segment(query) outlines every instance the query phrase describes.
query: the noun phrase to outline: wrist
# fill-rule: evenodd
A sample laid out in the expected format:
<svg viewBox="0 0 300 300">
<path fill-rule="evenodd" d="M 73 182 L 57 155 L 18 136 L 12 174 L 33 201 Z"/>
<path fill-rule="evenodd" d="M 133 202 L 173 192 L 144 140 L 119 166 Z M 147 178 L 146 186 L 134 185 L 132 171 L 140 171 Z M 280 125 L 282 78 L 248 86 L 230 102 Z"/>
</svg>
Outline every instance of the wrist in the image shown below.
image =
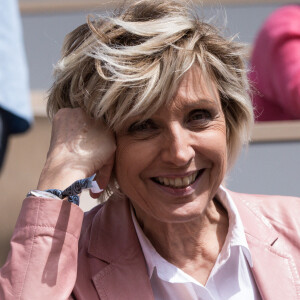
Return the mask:
<svg viewBox="0 0 300 300">
<path fill-rule="evenodd" d="M 69 203 L 70 202 L 74 204 L 79 205 L 79 200 L 81 192 L 85 189 L 89 189 L 93 192 L 95 193 L 103 191 L 99 188 L 99 187 L 96 181 L 92 181 L 94 180 L 96 174 L 95 174 L 91 176 L 90 177 L 77 180 L 65 189 L 64 190 L 54 189 L 48 189 L 44 191 L 36 190 L 31 190 L 27 195 L 27 196 L 31 196 L 44 198 L 67 199 Z"/>
<path fill-rule="evenodd" d="M 75 181 L 89 176 L 85 170 L 80 168 L 80 166 L 76 166 L 76 164 L 71 164 L 67 161 L 61 162 L 56 162 L 52 160 L 47 159 L 44 167 L 41 173 L 37 187 L 38 190 L 54 189 L 52 188 L 63 190 L 69 186 Z"/>
</svg>

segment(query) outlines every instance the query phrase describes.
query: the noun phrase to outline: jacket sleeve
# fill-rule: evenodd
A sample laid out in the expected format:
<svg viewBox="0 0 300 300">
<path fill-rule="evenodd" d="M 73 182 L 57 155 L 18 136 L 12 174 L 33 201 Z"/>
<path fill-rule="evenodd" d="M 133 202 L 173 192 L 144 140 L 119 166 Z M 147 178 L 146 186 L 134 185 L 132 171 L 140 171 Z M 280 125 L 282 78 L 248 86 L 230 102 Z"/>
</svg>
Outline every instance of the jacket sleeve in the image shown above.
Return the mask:
<svg viewBox="0 0 300 300">
<path fill-rule="evenodd" d="M 78 241 L 80 234 L 83 217 L 83 211 L 77 206 L 66 201 L 33 197 L 29 197 L 24 200 L 11 241 L 11 249 L 6 262 L 0 271 L 0 299 L 10 300 L 23 299 L 42 299 L 46 300 L 51 299 L 72 299 L 71 294 L 76 281 L 77 271 Z"/>
</svg>

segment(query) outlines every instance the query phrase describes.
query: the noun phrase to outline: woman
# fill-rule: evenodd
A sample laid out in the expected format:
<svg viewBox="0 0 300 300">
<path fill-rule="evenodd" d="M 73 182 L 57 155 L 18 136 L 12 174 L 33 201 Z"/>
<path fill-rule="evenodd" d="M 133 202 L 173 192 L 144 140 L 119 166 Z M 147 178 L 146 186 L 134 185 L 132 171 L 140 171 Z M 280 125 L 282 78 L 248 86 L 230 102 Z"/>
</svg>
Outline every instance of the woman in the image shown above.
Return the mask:
<svg viewBox="0 0 300 300">
<path fill-rule="evenodd" d="M 54 116 L 51 141 L 47 159 L 38 184 L 38 191 L 34 191 L 25 199 L 12 240 L 12 250 L 7 262 L 1 271 L 1 297 L 5 299 L 241 299 L 299 299 L 299 239 L 295 234 L 300 224 L 293 212 L 299 207 L 299 199 L 234 194 L 220 186 L 241 146 L 248 138 L 253 119 L 243 61 L 241 57 L 242 47 L 232 41 L 224 39 L 214 27 L 198 20 L 178 1 L 142 0 L 130 6 L 114 18 L 96 19 L 78 28 L 67 36 L 63 51 L 63 56 L 56 69 L 56 78 L 49 97 L 49 113 Z M 95 174 L 99 185 L 111 198 L 84 215 L 79 207 L 69 202 L 75 201 L 65 189 L 75 181 Z M 53 199 L 52 192 L 65 200 Z M 92 195 L 97 198 L 100 194 L 93 190 Z"/>
</svg>

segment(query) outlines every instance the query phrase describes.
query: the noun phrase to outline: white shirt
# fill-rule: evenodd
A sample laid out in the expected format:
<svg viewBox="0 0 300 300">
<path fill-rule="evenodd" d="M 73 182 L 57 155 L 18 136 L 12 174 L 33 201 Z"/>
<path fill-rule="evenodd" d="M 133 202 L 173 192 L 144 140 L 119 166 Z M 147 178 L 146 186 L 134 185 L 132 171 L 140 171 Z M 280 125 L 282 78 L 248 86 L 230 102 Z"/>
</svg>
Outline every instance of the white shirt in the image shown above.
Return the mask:
<svg viewBox="0 0 300 300">
<path fill-rule="evenodd" d="M 145 235 L 140 227 L 132 210 L 132 217 L 134 224 L 142 249 L 146 262 L 149 276 L 155 300 L 172 300 L 176 299 L 191 300 L 223 300 L 227 299 L 236 300 L 260 300 L 261 298 L 251 272 L 252 260 L 246 239 L 242 223 L 236 207 L 230 195 L 221 186 L 217 194 L 219 200 L 227 211 L 229 219 L 229 227 L 225 242 L 205 286 L 183 271 L 160 256 Z"/>
</svg>

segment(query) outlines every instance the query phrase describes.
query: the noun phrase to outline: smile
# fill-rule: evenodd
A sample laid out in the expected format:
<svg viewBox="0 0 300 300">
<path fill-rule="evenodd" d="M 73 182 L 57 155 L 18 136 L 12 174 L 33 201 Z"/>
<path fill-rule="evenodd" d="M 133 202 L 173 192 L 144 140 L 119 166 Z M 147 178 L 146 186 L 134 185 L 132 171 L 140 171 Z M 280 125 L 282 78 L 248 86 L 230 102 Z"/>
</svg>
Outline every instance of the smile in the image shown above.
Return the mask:
<svg viewBox="0 0 300 300">
<path fill-rule="evenodd" d="M 170 187 L 175 188 L 184 188 L 194 183 L 198 177 L 200 173 L 202 173 L 203 170 L 199 171 L 197 171 L 193 173 L 188 176 L 180 177 L 171 177 L 173 178 L 165 177 L 156 177 L 152 178 L 152 180 L 161 185 Z"/>
</svg>

